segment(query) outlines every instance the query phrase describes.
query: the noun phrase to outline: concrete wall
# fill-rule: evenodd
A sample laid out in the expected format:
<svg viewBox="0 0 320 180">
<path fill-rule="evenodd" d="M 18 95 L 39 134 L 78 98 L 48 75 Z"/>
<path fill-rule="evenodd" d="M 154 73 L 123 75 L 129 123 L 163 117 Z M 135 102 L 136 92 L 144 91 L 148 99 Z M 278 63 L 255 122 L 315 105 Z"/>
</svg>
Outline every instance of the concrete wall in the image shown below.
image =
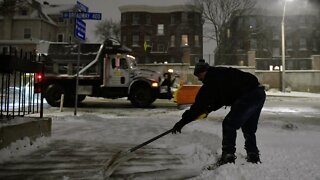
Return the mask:
<svg viewBox="0 0 320 180">
<path fill-rule="evenodd" d="M 29 137 L 31 141 L 34 141 L 36 138 L 44 136 L 50 136 L 51 134 L 52 119 L 50 118 L 41 118 L 21 117 L 16 117 L 15 119 L 11 119 L 6 123 L 2 120 L 0 126 L 0 149 L 4 148 L 8 146 L 13 142 L 20 140 L 26 137 Z"/>
<path fill-rule="evenodd" d="M 320 70 L 287 70 L 285 74 L 285 87 L 290 89 L 293 91 L 309 92 L 320 93 Z M 269 88 L 273 88 L 280 89 L 281 87 L 281 81 L 282 77 L 280 72 L 272 71 L 256 71 L 256 75 L 260 81 L 260 82 L 269 86 Z"/>
<path fill-rule="evenodd" d="M 194 66 L 191 66 L 187 63 L 171 63 L 169 64 L 141 64 L 140 63 L 139 68 L 144 69 L 148 69 L 157 71 L 161 73 L 162 74 L 168 71 L 168 69 L 173 69 L 175 74 L 176 72 L 179 76 L 179 78 L 177 78 L 178 82 L 186 84 L 200 84 L 202 83 L 196 79 L 198 78 L 193 75 L 194 70 Z M 246 72 L 251 72 L 249 73 L 255 74 L 255 68 L 252 66 L 229 66 L 227 67 L 232 67 L 240 69 Z"/>
<path fill-rule="evenodd" d="M 309 92 L 320 93 L 320 70 L 286 70 L 285 83 L 286 87 L 294 91 Z M 169 70 L 167 69 L 174 69 L 174 73 L 175 72 L 181 76 L 176 81 L 186 84 L 201 84 L 193 74 L 194 66 L 190 66 L 186 63 L 178 63 L 174 64 L 151 64 L 139 65 L 139 68 L 144 68 L 154 70 L 159 72 L 163 74 Z M 261 83 L 266 85 L 270 88 L 281 89 L 281 73 L 276 71 L 261 71 L 255 70 L 255 66 L 230 66 L 232 67 L 240 69 L 246 72 L 249 72 L 256 75 Z"/>
</svg>

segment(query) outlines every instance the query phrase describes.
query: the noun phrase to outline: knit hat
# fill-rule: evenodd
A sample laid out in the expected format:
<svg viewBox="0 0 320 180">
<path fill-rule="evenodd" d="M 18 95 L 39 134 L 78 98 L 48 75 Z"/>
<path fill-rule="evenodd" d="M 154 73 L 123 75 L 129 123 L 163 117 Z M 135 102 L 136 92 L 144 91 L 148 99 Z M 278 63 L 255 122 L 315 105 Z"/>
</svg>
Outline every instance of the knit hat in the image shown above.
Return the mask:
<svg viewBox="0 0 320 180">
<path fill-rule="evenodd" d="M 199 61 L 200 62 L 196 63 L 194 70 L 194 75 L 196 75 L 205 71 L 209 68 L 209 64 L 204 61 L 206 60 L 202 59 L 199 59 Z"/>
</svg>

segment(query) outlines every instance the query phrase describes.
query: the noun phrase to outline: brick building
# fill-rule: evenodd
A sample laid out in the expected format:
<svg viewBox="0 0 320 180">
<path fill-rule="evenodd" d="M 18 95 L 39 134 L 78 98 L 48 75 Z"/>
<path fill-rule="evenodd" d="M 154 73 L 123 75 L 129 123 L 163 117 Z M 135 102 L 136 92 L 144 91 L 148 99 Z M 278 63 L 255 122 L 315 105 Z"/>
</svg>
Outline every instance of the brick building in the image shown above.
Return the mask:
<svg viewBox="0 0 320 180">
<path fill-rule="evenodd" d="M 256 68 L 262 70 L 268 70 L 272 67 L 277 67 L 281 66 L 282 48 L 282 44 L 281 24 L 283 16 L 283 5 L 273 9 L 255 9 L 247 13 L 239 15 L 235 15 L 226 33 L 226 37 L 228 46 L 226 51 L 220 53 L 220 58 L 216 58 L 217 64 L 248 65 L 245 59 L 247 59 L 248 51 L 254 51 L 257 59 L 256 63 Z M 285 45 L 286 69 L 293 70 L 312 69 L 312 55 L 320 55 L 320 23 L 319 4 L 313 5 L 305 1 L 303 2 L 296 2 L 291 4 L 287 3 L 285 18 Z"/>
<path fill-rule="evenodd" d="M 121 43 L 131 48 L 137 58 L 139 64 L 146 63 L 187 63 L 192 64 L 200 58 L 202 58 L 203 48 L 203 22 L 201 17 L 201 13 L 197 11 L 191 6 L 184 5 L 164 6 L 129 5 L 119 7 L 121 14 Z"/>
</svg>

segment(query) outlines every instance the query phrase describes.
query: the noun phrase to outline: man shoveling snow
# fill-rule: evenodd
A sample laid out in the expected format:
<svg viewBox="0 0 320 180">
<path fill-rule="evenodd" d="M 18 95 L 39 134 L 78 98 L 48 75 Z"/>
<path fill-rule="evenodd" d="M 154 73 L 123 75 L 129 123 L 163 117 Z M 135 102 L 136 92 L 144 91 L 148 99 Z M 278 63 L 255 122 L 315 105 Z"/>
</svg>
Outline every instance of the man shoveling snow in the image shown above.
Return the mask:
<svg viewBox="0 0 320 180">
<path fill-rule="evenodd" d="M 236 150 L 236 142 L 237 130 L 241 128 L 245 139 L 245 149 L 247 153 L 246 161 L 253 163 L 260 163 L 260 156 L 256 141 L 256 136 L 257 126 L 261 111 L 265 101 L 266 96 L 263 85 L 262 87 L 257 78 L 251 74 L 234 68 L 220 67 L 212 67 L 202 59 L 195 65 L 194 74 L 203 84 L 196 96 L 195 102 L 191 105 L 190 109 L 184 112 L 180 121 L 175 124 L 172 131 L 174 134 L 178 132 L 180 133 L 183 126 L 197 119 L 202 114 L 206 114 L 219 109 L 224 106 L 231 106 L 231 109 L 224 119 L 222 125 L 222 155 L 215 164 L 207 167 L 207 169 L 213 169 L 221 165 L 228 163 L 234 163 L 236 158 L 235 154 Z"/>
</svg>

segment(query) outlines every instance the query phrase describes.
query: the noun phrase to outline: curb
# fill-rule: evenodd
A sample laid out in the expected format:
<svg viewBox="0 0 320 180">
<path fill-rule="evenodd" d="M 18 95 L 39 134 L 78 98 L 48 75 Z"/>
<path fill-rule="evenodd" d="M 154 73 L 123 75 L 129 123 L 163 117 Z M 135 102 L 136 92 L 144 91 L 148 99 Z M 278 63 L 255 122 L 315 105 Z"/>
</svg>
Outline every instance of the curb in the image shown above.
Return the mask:
<svg viewBox="0 0 320 180">
<path fill-rule="evenodd" d="M 39 137 L 47 136 L 51 136 L 52 119 L 51 118 L 47 118 L 25 117 L 16 117 L 18 118 L 8 120 L 7 123 L 1 123 L 0 126 L 0 149 L 2 149 L 7 147 L 12 143 L 18 140 L 20 140 L 26 137 L 29 137 L 32 141 Z"/>
</svg>

